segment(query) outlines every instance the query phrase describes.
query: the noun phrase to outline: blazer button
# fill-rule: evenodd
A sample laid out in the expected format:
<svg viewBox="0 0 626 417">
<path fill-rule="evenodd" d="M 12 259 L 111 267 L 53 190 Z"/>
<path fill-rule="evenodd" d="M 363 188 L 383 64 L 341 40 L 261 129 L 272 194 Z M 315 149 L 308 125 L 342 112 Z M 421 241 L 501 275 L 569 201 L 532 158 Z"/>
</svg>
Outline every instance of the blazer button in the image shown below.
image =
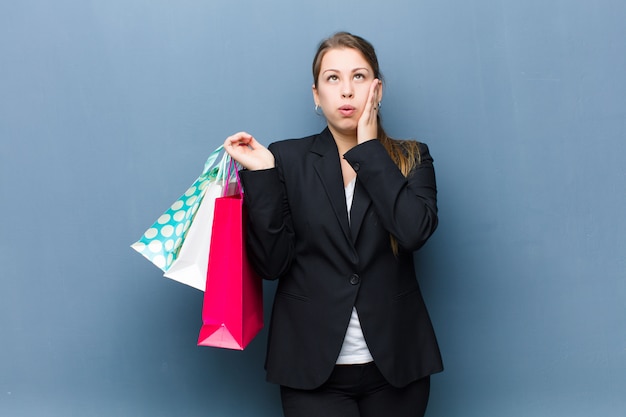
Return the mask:
<svg viewBox="0 0 626 417">
<path fill-rule="evenodd" d="M 352 166 L 352 167 L 354 170 L 355 171 L 359 171 L 360 167 L 360 164 L 357 162 L 355 162 Z"/>
<path fill-rule="evenodd" d="M 353 274 L 350 278 L 350 284 L 354 285 L 358 285 L 360 283 L 360 279 L 359 275 L 355 274 Z"/>
</svg>

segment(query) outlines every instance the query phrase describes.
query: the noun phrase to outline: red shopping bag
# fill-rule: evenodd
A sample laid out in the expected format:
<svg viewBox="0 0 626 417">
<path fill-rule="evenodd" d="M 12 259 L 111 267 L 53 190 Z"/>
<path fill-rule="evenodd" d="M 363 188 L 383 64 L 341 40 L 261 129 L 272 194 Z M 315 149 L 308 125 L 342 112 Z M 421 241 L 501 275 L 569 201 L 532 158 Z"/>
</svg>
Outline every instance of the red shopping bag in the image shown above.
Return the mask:
<svg viewBox="0 0 626 417">
<path fill-rule="evenodd" d="M 202 317 L 203 322 L 198 339 L 198 345 L 243 350 L 263 327 L 263 312 L 262 281 L 251 268 L 246 255 L 245 240 L 245 224 L 246 216 L 242 193 L 215 199 L 215 205 L 207 274 L 207 279 L 203 302 Z"/>
</svg>

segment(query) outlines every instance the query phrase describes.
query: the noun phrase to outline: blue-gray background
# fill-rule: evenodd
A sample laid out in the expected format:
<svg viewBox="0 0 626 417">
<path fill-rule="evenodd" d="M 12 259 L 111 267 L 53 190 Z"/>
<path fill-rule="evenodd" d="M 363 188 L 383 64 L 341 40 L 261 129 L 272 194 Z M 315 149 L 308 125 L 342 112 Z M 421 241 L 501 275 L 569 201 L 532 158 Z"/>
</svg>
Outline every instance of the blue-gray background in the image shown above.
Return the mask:
<svg viewBox="0 0 626 417">
<path fill-rule="evenodd" d="M 440 341 L 447 371 L 434 377 L 428 416 L 623 416 L 626 411 L 626 60 L 626 3 L 618 0 L 499 0 L 283 1 L 25 0 L 0 2 L 0 416 L 278 416 L 280 412 L 277 388 L 264 382 L 265 329 L 244 352 L 195 347 L 202 301 L 201 292 L 161 277 L 158 269 L 128 247 L 197 177 L 208 154 L 231 133 L 248 129 L 263 143 L 318 132 L 324 123 L 312 110 L 310 64 L 318 40 L 342 28 L 362 35 L 375 44 L 387 82 L 383 114 L 390 135 L 425 140 L 435 157 L 440 197 L 440 228 L 418 257 L 422 285 Z M 265 284 L 268 308 L 274 284 Z"/>
</svg>

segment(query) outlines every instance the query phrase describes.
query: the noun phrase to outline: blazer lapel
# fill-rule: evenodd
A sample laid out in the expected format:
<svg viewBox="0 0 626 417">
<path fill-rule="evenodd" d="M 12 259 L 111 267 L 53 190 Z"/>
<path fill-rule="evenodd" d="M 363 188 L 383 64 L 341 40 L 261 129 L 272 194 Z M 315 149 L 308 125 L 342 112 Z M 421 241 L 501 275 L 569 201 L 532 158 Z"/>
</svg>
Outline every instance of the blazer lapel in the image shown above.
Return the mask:
<svg viewBox="0 0 626 417">
<path fill-rule="evenodd" d="M 354 244 L 358 238 L 358 234 L 367 211 L 371 203 L 371 199 L 365 190 L 360 184 L 358 180 L 358 174 L 355 187 L 350 215 L 350 225 L 352 240 Z"/>
<path fill-rule="evenodd" d="M 345 191 L 342 185 L 342 176 L 340 162 L 336 145 L 329 130 L 326 128 L 316 139 L 311 148 L 311 152 L 315 153 L 321 157 L 315 162 L 314 166 L 326 192 L 328 198 L 345 236 L 350 243 L 352 241 L 348 218 L 345 196 Z"/>
</svg>

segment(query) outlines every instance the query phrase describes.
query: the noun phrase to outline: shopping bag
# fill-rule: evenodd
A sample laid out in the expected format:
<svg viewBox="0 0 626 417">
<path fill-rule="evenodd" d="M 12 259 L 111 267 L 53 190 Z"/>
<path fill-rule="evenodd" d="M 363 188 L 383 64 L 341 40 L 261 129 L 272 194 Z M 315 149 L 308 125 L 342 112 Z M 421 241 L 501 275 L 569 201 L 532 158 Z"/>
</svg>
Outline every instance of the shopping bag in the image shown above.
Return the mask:
<svg viewBox="0 0 626 417">
<path fill-rule="evenodd" d="M 230 166 L 231 160 L 220 145 L 207 159 L 202 173 L 181 197 L 147 230 L 138 241 L 130 246 L 140 253 L 163 271 L 165 276 L 204 291 L 212 220 L 214 199 L 219 196 L 232 194 L 236 188 L 235 176 L 227 174 L 226 166 Z M 223 151 L 223 156 L 218 163 L 218 157 Z M 232 182 L 230 186 L 225 186 Z"/>
<path fill-rule="evenodd" d="M 240 188 L 235 195 L 220 197 L 215 200 L 214 215 L 205 291 L 203 300 L 202 317 L 203 322 L 198 339 L 198 345 L 243 350 L 263 327 L 263 311 L 262 282 L 250 265 L 246 256 L 245 237 L 246 215 Z"/>
<path fill-rule="evenodd" d="M 168 269 L 164 272 L 164 276 L 202 291 L 205 291 L 207 269 L 214 212 L 214 200 L 224 194 L 225 180 L 213 180 L 207 185 L 205 194 L 201 201 L 176 257 Z M 225 195 L 232 195 L 235 189 L 235 184 L 231 182 Z"/>
</svg>

